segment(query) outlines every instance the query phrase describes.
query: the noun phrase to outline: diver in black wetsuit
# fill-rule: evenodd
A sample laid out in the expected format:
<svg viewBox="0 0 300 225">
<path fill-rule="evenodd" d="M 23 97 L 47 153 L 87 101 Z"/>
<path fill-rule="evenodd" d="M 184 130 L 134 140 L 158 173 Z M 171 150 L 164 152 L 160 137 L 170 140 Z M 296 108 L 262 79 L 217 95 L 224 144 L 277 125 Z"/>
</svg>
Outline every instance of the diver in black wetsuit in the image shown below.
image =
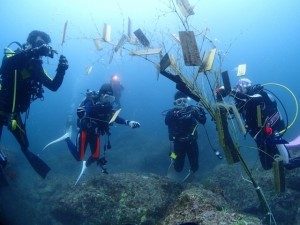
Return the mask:
<svg viewBox="0 0 300 225">
<path fill-rule="evenodd" d="M 68 68 L 68 61 L 62 54 L 60 57 L 57 69 L 56 70 L 56 75 L 53 80 L 46 74 L 42 66 L 43 61 L 42 58 L 44 56 L 53 58 L 53 54 L 57 52 L 48 45 L 51 41 L 50 36 L 44 32 L 35 30 L 30 33 L 27 39 L 27 43 L 22 46 L 16 42 L 12 42 L 19 45 L 20 48 L 14 52 L 7 48 L 6 53 L 3 59 L 1 69 L 0 104 L 0 138 L 3 125 L 7 126 L 19 143 L 22 151 L 34 169 L 41 177 L 45 178 L 50 169 L 46 163 L 28 149 L 29 144 L 26 132 L 25 122 L 22 121 L 21 114 L 25 112 L 27 117 L 31 102 L 39 98 L 43 100 L 43 86 L 52 91 L 56 91 L 62 84 L 65 72 Z"/>
<path fill-rule="evenodd" d="M 291 159 L 286 143 L 283 141 L 281 132 L 286 130 L 286 126 L 277 107 L 277 103 L 272 95 L 268 94 L 261 85 L 252 85 L 252 82 L 246 78 L 241 78 L 236 85 L 236 89 L 231 92 L 231 96 L 234 97 L 237 108 L 245 122 L 245 126 L 247 130 L 256 143 L 259 150 L 259 156 L 262 167 L 266 170 L 271 170 L 275 155 L 281 155 L 287 169 L 292 169 L 300 166 L 300 162 L 299 158 L 295 158 Z"/>
<path fill-rule="evenodd" d="M 205 124 L 206 118 L 203 108 L 196 106 L 189 106 L 188 103 L 187 95 L 179 91 L 174 95 L 174 102 L 175 108 L 174 108 L 167 112 L 165 119 L 165 124 L 168 126 L 169 140 L 174 143 L 173 156 L 173 163 L 169 166 L 174 168 L 176 172 L 181 172 L 184 166 L 185 155 L 187 155 L 189 160 L 190 166 L 190 170 L 187 176 L 183 181 L 190 182 L 194 179 L 194 173 L 199 169 L 198 160 L 198 154 L 199 156 L 197 140 L 198 136 L 197 131 L 198 123 Z"/>
</svg>

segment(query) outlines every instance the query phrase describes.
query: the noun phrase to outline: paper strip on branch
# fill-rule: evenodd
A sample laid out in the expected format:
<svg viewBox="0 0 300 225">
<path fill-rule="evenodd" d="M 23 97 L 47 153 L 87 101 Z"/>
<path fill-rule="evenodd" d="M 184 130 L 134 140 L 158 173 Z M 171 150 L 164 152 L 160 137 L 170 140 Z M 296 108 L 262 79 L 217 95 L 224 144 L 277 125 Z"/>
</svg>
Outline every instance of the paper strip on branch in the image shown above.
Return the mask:
<svg viewBox="0 0 300 225">
<path fill-rule="evenodd" d="M 216 50 L 216 48 L 215 48 L 211 50 L 206 52 L 203 59 L 203 71 L 209 71 L 213 68 L 212 67 L 214 61 Z"/>
<path fill-rule="evenodd" d="M 169 56 L 167 52 L 163 57 L 160 62 L 160 69 L 161 71 L 165 71 L 171 64 L 171 61 Z"/>
<path fill-rule="evenodd" d="M 98 51 L 102 50 L 101 44 L 101 40 L 98 38 L 94 39 L 93 40 L 97 50 L 100 50 Z"/>
<path fill-rule="evenodd" d="M 111 40 L 111 26 L 105 23 L 103 29 L 103 40 L 107 42 L 110 42 Z"/>
<path fill-rule="evenodd" d="M 175 39 L 176 43 L 180 44 L 180 40 L 178 35 L 174 34 L 171 34 L 171 35 L 174 41 Z"/>
<path fill-rule="evenodd" d="M 201 61 L 199 52 L 195 37 L 193 31 L 180 31 L 179 34 L 179 36 L 181 44 L 184 60 L 186 66 L 199 66 L 201 65 Z"/>
<path fill-rule="evenodd" d="M 142 45 L 146 47 L 149 47 L 150 43 L 146 36 L 144 34 L 141 30 L 142 29 L 136 29 L 138 30 L 134 31 L 135 36 L 136 36 Z"/>
<path fill-rule="evenodd" d="M 161 52 L 162 48 L 158 48 L 156 49 L 152 49 L 140 50 L 131 52 L 132 55 L 139 55 L 137 56 L 142 55 L 150 55 L 159 54 Z"/>
<path fill-rule="evenodd" d="M 124 44 L 127 39 L 127 36 L 123 34 L 121 38 L 118 43 L 114 49 L 115 52 L 117 52 Z"/>
<path fill-rule="evenodd" d="M 190 5 L 188 0 L 176 0 L 176 2 L 180 10 L 184 17 L 187 17 L 191 15 L 195 15 L 194 14 L 193 8 Z"/>
<path fill-rule="evenodd" d="M 237 75 L 238 76 L 244 76 L 246 73 L 246 64 L 242 64 L 238 66 Z"/>
<path fill-rule="evenodd" d="M 128 26 L 127 35 L 129 38 L 130 40 L 132 37 L 132 25 L 131 20 L 128 16 Z"/>
</svg>

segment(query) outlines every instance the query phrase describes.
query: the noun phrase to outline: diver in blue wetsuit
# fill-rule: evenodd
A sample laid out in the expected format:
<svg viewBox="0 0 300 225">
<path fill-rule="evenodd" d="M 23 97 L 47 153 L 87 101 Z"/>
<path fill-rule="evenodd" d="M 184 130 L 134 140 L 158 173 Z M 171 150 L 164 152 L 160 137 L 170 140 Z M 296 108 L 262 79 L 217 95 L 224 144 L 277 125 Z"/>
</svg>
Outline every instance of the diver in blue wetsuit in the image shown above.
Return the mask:
<svg viewBox="0 0 300 225">
<path fill-rule="evenodd" d="M 273 96 L 266 92 L 262 85 L 252 85 L 251 79 L 243 78 L 238 81 L 235 90 L 231 91 L 231 96 L 234 97 L 237 108 L 245 122 L 245 126 L 250 135 L 255 141 L 259 150 L 259 156 L 262 167 L 266 170 L 272 169 L 274 158 L 277 154 L 281 156 L 287 169 L 292 169 L 300 166 L 300 158 L 291 158 L 289 151 L 289 146 L 282 138 L 282 131 L 286 131 L 286 126 L 277 107 L 277 103 Z"/>
<path fill-rule="evenodd" d="M 203 108 L 196 106 L 188 105 L 187 95 L 179 91 L 174 95 L 174 103 L 175 107 L 167 112 L 165 119 L 165 123 L 168 127 L 169 139 L 173 144 L 174 148 L 171 154 L 173 163 L 169 166 L 174 168 L 176 172 L 181 172 L 184 166 L 185 155 L 187 155 L 189 160 L 190 166 L 190 170 L 184 181 L 189 182 L 193 180 L 195 172 L 199 169 L 198 160 L 198 154 L 199 156 L 197 140 L 198 136 L 197 129 L 198 123 L 205 124 L 206 118 Z"/>
<path fill-rule="evenodd" d="M 91 152 L 91 156 L 87 160 L 84 166 L 88 167 L 94 162 L 98 161 L 98 164 L 102 165 L 100 164 L 106 159 L 100 158 L 100 135 L 110 135 L 109 126 L 114 122 L 121 124 L 130 126 L 132 128 L 136 128 L 141 127 L 139 123 L 135 121 L 129 121 L 122 118 L 118 116 L 116 116 L 114 121 L 111 120 L 116 112 L 113 108 L 112 104 L 115 98 L 113 95 L 112 87 L 108 84 L 103 84 L 100 89 L 98 93 L 94 91 L 90 91 L 87 93 L 87 97 L 83 100 L 77 110 L 78 119 L 78 123 L 77 123 L 79 130 L 77 137 L 76 145 L 72 143 L 71 139 L 69 138 L 66 139 L 69 148 L 72 154 L 76 160 L 80 161 L 84 160 L 85 153 L 87 145 L 90 145 Z M 107 148 L 110 148 L 109 139 L 108 140 Z"/>
</svg>

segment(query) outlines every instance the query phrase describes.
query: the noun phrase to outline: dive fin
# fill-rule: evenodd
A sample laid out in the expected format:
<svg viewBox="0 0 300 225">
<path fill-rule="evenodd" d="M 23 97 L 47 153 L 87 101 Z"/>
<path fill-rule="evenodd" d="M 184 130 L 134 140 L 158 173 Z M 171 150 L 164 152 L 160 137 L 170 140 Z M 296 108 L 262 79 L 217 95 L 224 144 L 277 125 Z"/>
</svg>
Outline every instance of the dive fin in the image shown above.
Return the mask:
<svg viewBox="0 0 300 225">
<path fill-rule="evenodd" d="M 194 180 L 195 174 L 193 171 L 189 170 L 189 172 L 185 178 L 183 180 L 184 183 L 190 183 Z"/>
<path fill-rule="evenodd" d="M 284 139 L 280 138 L 273 138 L 275 139 L 271 139 L 267 140 L 268 144 L 270 143 L 271 144 L 277 144 L 275 145 L 280 144 L 289 144 L 289 142 Z"/>
<path fill-rule="evenodd" d="M 174 162 L 172 159 L 168 169 L 167 174 L 167 176 L 169 179 L 176 180 L 176 172 L 174 166 Z"/>
<path fill-rule="evenodd" d="M 34 154 L 28 150 L 25 152 L 24 153 L 27 159 L 35 171 L 43 178 L 45 178 L 47 174 L 50 170 L 50 168 L 44 161 Z"/>
<path fill-rule="evenodd" d="M 9 186 L 9 185 L 6 178 L 5 177 L 5 176 L 1 167 L 0 168 L 0 188 Z"/>
<path fill-rule="evenodd" d="M 63 141 L 69 137 L 73 136 L 72 135 L 72 126 L 70 126 L 67 132 L 68 133 L 66 133 L 62 136 L 55 140 L 47 144 L 43 149 L 44 150 L 51 145 L 57 143 L 61 141 Z"/>
<path fill-rule="evenodd" d="M 86 166 L 86 161 L 83 161 L 81 172 L 78 178 L 77 179 L 76 184 L 75 182 L 75 187 L 76 185 L 85 171 L 87 167 Z"/>
<path fill-rule="evenodd" d="M 69 137 L 68 137 L 64 140 L 67 142 L 68 148 L 74 158 L 78 161 L 80 161 L 80 156 L 78 151 L 77 150 L 76 144 L 75 146 Z"/>
</svg>

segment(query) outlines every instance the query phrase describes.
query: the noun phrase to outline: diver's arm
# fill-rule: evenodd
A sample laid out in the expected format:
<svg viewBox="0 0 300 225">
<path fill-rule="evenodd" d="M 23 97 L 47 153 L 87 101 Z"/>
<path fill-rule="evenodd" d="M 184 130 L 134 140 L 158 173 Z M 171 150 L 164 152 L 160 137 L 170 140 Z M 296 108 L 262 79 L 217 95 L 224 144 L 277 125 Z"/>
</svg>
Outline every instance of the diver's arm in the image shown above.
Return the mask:
<svg viewBox="0 0 300 225">
<path fill-rule="evenodd" d="M 170 110 L 169 110 L 166 115 L 165 118 L 165 124 L 168 125 L 173 121 L 174 121 L 175 118 L 176 120 L 177 115 L 178 114 L 176 114 L 174 109 Z"/>
<path fill-rule="evenodd" d="M 59 61 L 56 72 L 56 75 L 53 80 L 44 72 L 43 73 L 41 76 L 41 81 L 45 87 L 52 91 L 57 91 L 57 90 L 61 85 L 63 81 L 65 73 L 65 72 L 68 68 L 68 62 L 65 56 L 61 55 Z"/>
<path fill-rule="evenodd" d="M 62 83 L 64 78 L 64 74 L 60 73 L 57 73 L 55 77 L 53 78 L 55 79 L 51 79 L 44 71 L 43 74 L 41 76 L 41 81 L 43 85 L 47 88 L 52 91 L 57 91 L 59 87 L 60 87 Z"/>
<path fill-rule="evenodd" d="M 206 116 L 203 108 L 198 106 L 194 106 L 193 113 L 194 116 L 199 123 L 204 124 L 206 123 Z"/>
<path fill-rule="evenodd" d="M 249 100 L 251 96 L 248 95 L 237 91 L 236 90 L 232 90 L 230 94 L 230 97 L 231 95 L 234 99 L 245 100 Z"/>
<path fill-rule="evenodd" d="M 136 128 L 140 127 L 140 123 L 135 121 L 130 120 L 126 120 L 118 116 L 117 117 L 115 121 L 116 123 L 126 125 L 131 127 L 132 128 Z"/>
<path fill-rule="evenodd" d="M 126 121 L 128 121 L 123 118 L 118 116 L 117 115 L 115 122 L 119 124 L 126 125 L 127 125 Z"/>
</svg>

